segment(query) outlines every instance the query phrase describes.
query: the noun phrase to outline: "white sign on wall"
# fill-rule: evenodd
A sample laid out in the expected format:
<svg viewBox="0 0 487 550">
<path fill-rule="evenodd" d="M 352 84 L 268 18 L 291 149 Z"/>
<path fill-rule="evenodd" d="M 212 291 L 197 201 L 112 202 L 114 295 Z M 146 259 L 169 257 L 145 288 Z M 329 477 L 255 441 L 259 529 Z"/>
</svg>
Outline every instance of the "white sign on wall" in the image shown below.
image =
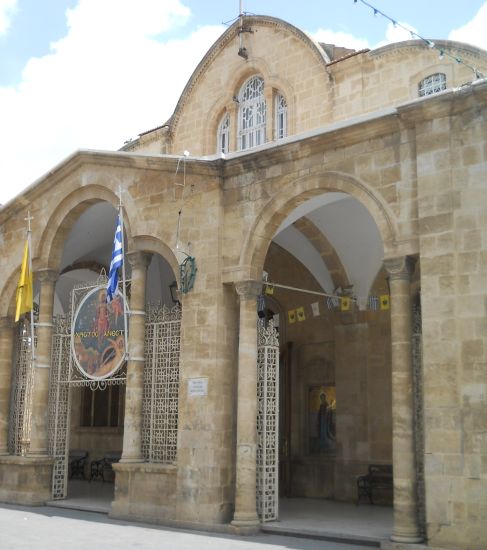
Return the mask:
<svg viewBox="0 0 487 550">
<path fill-rule="evenodd" d="M 208 378 L 194 378 L 188 379 L 188 397 L 204 396 L 208 396 Z"/>
</svg>

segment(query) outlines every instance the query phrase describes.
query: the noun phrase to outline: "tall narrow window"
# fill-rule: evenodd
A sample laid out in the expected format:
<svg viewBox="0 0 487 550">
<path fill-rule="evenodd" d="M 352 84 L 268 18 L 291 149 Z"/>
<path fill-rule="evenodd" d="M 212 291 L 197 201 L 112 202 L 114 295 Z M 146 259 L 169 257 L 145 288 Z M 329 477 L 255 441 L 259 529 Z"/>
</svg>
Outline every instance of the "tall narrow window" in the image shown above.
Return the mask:
<svg viewBox="0 0 487 550">
<path fill-rule="evenodd" d="M 285 98 L 282 94 L 278 93 L 275 98 L 276 104 L 275 108 L 276 118 L 276 139 L 281 139 L 287 136 L 288 132 L 287 127 L 287 103 Z"/>
<path fill-rule="evenodd" d="M 443 73 L 437 73 L 430 75 L 419 82 L 418 89 L 419 95 L 420 97 L 434 94 L 446 89 L 446 75 Z"/>
<path fill-rule="evenodd" d="M 229 152 L 229 140 L 230 134 L 229 136 L 230 119 L 228 114 L 225 114 L 219 126 L 218 130 L 217 141 L 218 153 L 223 153 L 225 154 Z"/>
<path fill-rule="evenodd" d="M 264 143 L 266 139 L 265 133 L 266 117 L 266 104 L 264 96 L 264 83 L 263 79 L 257 76 L 253 76 L 244 84 L 239 95 L 239 101 L 240 105 L 239 114 L 239 141 L 240 149 L 243 150 L 257 146 Z"/>
</svg>

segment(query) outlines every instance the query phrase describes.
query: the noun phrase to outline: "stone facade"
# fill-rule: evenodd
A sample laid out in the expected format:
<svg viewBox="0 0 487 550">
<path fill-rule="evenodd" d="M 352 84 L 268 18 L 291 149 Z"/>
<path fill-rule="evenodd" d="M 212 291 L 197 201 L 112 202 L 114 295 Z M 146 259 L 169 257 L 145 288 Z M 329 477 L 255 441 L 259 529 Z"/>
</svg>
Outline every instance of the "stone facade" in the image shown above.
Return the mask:
<svg viewBox="0 0 487 550">
<path fill-rule="evenodd" d="M 290 371 L 283 370 L 286 431 L 281 431 L 281 494 L 352 501 L 356 498 L 355 478 L 374 462 L 394 465 L 394 540 L 397 546 L 425 541 L 433 547 L 481 550 L 487 541 L 486 330 L 487 278 L 487 82 L 474 81 L 465 66 L 440 62 L 436 52 L 413 41 L 362 52 L 342 51 L 344 58 L 329 58 L 340 49 L 317 45 L 297 29 L 271 17 L 248 17 L 245 23 L 254 31 L 243 36 L 247 60 L 238 55 L 238 24 L 228 28 L 197 67 L 168 123 L 125 145 L 121 152 L 79 151 L 0 210 L 0 251 L 3 258 L 0 303 L 0 500 L 38 505 L 49 499 L 51 460 L 48 455 L 47 391 L 51 349 L 51 322 L 65 269 L 66 242 L 82 238 L 71 230 L 98 203 L 118 206 L 118 189 L 122 186 L 127 244 L 132 273 L 130 339 L 124 428 L 95 432 L 77 425 L 79 394 L 73 393 L 71 448 L 88 448 L 93 456 L 124 448 L 116 473 L 112 516 L 253 533 L 259 527 L 255 504 L 256 406 L 256 300 L 265 270 L 279 283 L 322 293 L 323 287 L 304 264 L 273 241 L 282 223 L 305 202 L 329 193 L 343 193 L 366 210 L 380 238 L 384 268 L 378 270 L 369 294 L 390 296 L 391 308 L 377 311 L 354 306 L 348 311 L 328 311 L 322 298 L 318 316 L 310 315 L 316 296 L 281 288 L 265 303 L 280 320 L 281 351 Z M 175 227 L 180 227 L 179 238 L 198 262 L 193 290 L 179 296 L 182 306 L 178 414 L 177 459 L 172 465 L 147 463 L 141 455 L 142 378 L 147 287 L 155 285 L 146 266 L 153 257 L 162 258 L 177 279 L 179 258 Z M 9 393 L 16 289 L 28 210 L 33 217 L 32 249 L 39 308 L 37 382 L 33 395 L 34 428 L 30 453 L 23 457 L 8 456 Z M 418 519 L 418 506 L 412 364 L 411 305 L 420 290 L 422 316 L 425 527 Z M 266 143 L 250 150 L 238 151 L 238 93 L 245 81 L 255 74 L 264 80 Z M 332 453 L 310 453 L 309 388 L 321 385 L 336 386 L 336 450 Z M 293 224 L 319 254 L 334 288 L 345 288 L 352 278 L 331 242 L 303 215 Z M 418 81 L 434 73 L 446 74 L 447 90 L 418 99 Z M 487 53 L 463 44 L 443 43 L 487 73 Z M 276 140 L 274 97 L 283 93 L 287 102 L 287 137 Z M 230 117 L 229 150 L 222 159 L 216 142 L 219 123 L 226 113 Z M 194 378 L 208 379 L 208 394 L 195 398 L 187 389 Z M 303 306 L 307 320 L 291 323 L 287 311 Z M 88 252 L 77 259 L 79 267 L 95 260 Z M 176 156 L 186 149 L 192 153 L 187 159 Z"/>
</svg>

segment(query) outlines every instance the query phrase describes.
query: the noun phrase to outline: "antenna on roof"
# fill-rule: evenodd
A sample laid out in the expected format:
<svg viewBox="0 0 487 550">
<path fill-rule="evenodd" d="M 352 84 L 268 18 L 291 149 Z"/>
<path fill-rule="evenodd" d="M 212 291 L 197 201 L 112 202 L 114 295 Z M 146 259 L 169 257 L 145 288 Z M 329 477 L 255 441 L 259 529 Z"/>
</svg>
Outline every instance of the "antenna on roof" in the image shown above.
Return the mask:
<svg viewBox="0 0 487 550">
<path fill-rule="evenodd" d="M 243 32 L 253 32 L 249 27 L 244 27 L 243 22 L 244 15 L 243 6 L 243 0 L 239 0 L 239 18 L 240 26 L 238 31 L 239 37 L 239 46 L 238 55 L 246 60 L 248 59 L 248 54 L 247 50 L 243 44 Z"/>
</svg>

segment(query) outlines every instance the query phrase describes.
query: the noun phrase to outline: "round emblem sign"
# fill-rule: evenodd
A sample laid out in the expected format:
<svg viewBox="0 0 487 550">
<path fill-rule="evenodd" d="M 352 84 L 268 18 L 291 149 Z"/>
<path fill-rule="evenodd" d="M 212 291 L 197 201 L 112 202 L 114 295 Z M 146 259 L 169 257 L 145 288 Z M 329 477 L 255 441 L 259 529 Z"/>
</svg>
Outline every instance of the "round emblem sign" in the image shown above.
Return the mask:
<svg viewBox="0 0 487 550">
<path fill-rule="evenodd" d="M 101 286 L 95 288 L 88 292 L 80 303 L 74 316 L 72 331 L 72 351 L 76 366 L 84 376 L 94 380 L 98 380 L 108 378 L 118 370 L 124 361 L 125 357 L 124 296 L 118 293 L 110 304 L 106 304 L 106 287 Z"/>
</svg>

